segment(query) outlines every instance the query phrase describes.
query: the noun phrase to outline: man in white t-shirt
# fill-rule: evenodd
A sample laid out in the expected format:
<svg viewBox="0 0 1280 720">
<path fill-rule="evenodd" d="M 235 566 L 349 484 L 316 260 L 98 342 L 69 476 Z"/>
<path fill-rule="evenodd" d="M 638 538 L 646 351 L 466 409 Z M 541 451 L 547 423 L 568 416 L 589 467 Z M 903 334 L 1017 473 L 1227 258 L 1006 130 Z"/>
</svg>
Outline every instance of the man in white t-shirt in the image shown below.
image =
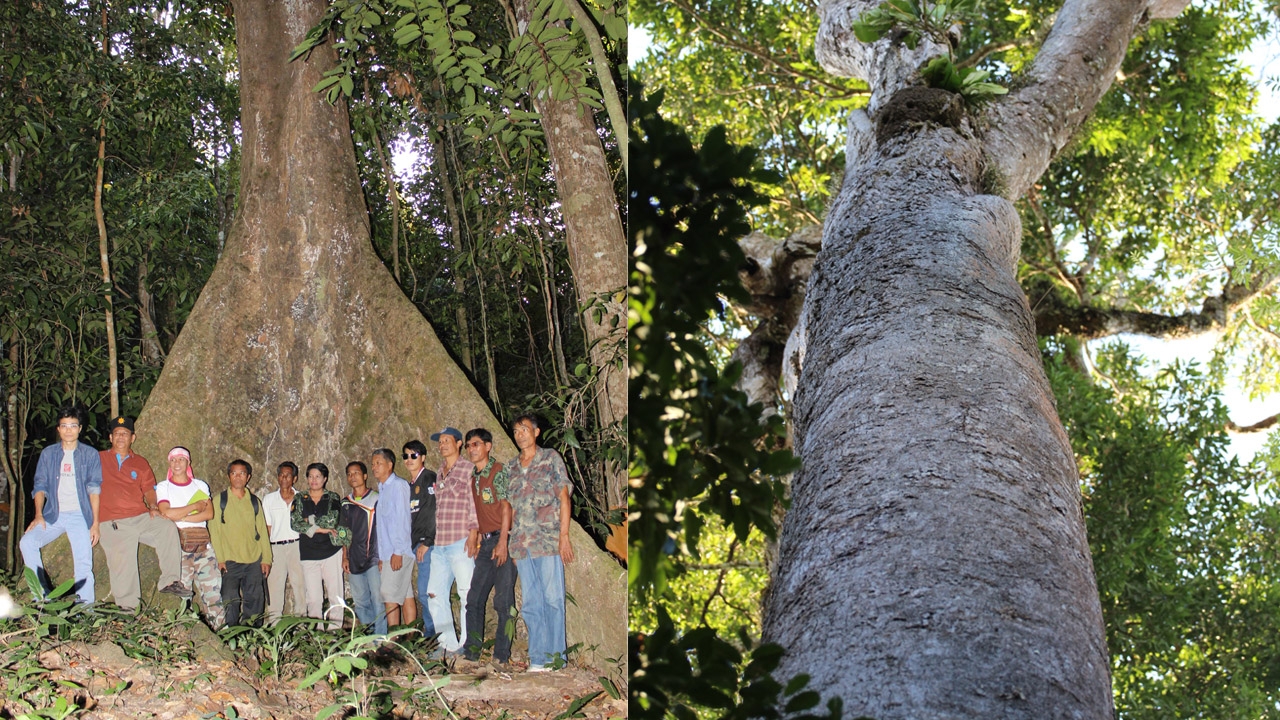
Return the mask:
<svg viewBox="0 0 1280 720">
<path fill-rule="evenodd" d="M 298 474 L 298 468 L 295 463 L 286 461 L 278 466 L 277 474 L 278 490 L 267 494 L 263 501 L 263 509 L 274 559 L 268 579 L 268 622 L 273 625 L 281 618 L 284 609 L 286 580 L 292 592 L 291 614 L 301 616 L 306 614 L 303 573 L 298 544 L 299 534 L 291 528 L 290 514 L 292 501 L 296 494 L 294 487 Z"/>
<path fill-rule="evenodd" d="M 225 625 L 225 615 L 221 600 L 221 575 L 208 532 L 206 521 L 213 517 L 214 512 L 209 486 L 203 481 L 195 478 L 191 465 L 190 451 L 180 446 L 172 449 L 168 456 L 168 471 L 166 480 L 155 485 L 159 512 L 175 522 L 179 531 L 179 540 L 182 545 L 181 582 L 193 590 L 203 606 L 207 622 L 215 630 Z"/>
<path fill-rule="evenodd" d="M 35 516 L 19 543 L 26 567 L 35 571 L 47 593 L 52 587 L 42 561 L 41 549 L 65 533 L 71 545 L 76 593 L 81 602 L 91 605 L 95 600 L 92 547 L 99 542 L 99 504 L 102 479 L 100 458 L 96 450 L 78 441 L 85 416 L 79 407 L 65 406 L 57 411 L 57 432 L 60 442 L 46 447 L 41 452 L 35 473 L 33 493 Z"/>
</svg>

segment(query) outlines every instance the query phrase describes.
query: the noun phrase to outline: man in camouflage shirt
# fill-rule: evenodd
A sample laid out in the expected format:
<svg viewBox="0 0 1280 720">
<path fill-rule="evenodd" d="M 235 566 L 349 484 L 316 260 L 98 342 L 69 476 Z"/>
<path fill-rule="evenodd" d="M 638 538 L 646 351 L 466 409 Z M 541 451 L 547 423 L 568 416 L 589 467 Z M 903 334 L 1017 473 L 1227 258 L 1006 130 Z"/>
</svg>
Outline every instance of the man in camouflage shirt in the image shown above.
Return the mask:
<svg viewBox="0 0 1280 720">
<path fill-rule="evenodd" d="M 575 559 L 569 538 L 571 485 L 564 462 L 557 451 L 536 445 L 540 430 L 535 415 L 527 413 L 516 418 L 513 433 L 520 455 L 505 465 L 509 474 L 508 497 L 513 513 L 509 544 L 509 556 L 515 561 L 522 586 L 522 612 L 529 634 L 529 672 L 547 672 L 558 655 L 562 660 L 566 649 L 564 564 Z"/>
</svg>

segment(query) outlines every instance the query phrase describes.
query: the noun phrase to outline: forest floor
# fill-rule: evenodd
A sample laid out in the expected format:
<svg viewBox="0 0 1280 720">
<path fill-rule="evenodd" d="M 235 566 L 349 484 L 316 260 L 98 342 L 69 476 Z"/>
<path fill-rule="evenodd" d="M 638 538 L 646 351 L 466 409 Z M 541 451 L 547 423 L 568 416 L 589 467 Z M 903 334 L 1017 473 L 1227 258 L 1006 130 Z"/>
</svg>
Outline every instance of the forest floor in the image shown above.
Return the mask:
<svg viewBox="0 0 1280 720">
<path fill-rule="evenodd" d="M 243 718 L 281 720 L 302 720 L 324 716 L 388 718 L 473 718 L 551 720 L 570 718 L 604 719 L 626 717 L 625 679 L 619 666 L 602 670 L 570 664 L 554 672 L 530 673 L 489 663 L 444 665 L 423 660 L 430 646 L 405 635 L 398 646 L 378 652 L 347 630 L 330 634 L 303 623 L 279 632 L 264 628 L 231 636 L 214 634 L 190 615 L 152 610 L 139 616 L 101 609 L 92 619 L 47 612 L 34 621 L 30 615 L 0 623 L 0 717 L 75 717 L 115 719 Z M 513 658 L 522 661 L 523 645 L 518 642 Z M 305 687 L 307 676 L 329 675 Z M 279 657 L 279 678 L 273 666 Z"/>
</svg>

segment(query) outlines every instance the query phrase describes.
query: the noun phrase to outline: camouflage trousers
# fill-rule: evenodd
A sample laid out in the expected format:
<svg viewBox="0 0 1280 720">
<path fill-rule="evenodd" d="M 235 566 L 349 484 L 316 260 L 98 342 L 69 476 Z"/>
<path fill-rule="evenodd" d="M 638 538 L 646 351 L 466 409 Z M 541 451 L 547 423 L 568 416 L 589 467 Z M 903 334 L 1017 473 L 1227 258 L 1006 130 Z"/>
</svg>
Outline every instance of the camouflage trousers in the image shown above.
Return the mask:
<svg viewBox="0 0 1280 720">
<path fill-rule="evenodd" d="M 225 623 L 225 615 L 221 600 L 221 574 L 211 545 L 206 545 L 201 551 L 192 553 L 183 551 L 181 561 L 181 581 L 192 590 L 203 609 L 207 623 L 215 630 L 220 629 Z"/>
</svg>

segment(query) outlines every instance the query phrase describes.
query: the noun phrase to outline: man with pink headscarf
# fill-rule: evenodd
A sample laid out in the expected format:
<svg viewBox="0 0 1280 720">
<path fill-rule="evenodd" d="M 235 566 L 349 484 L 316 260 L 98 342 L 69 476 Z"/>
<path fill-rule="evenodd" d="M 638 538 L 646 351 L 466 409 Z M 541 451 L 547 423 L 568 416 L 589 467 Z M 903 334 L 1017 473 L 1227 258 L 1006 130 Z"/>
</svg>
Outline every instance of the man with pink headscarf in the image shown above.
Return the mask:
<svg viewBox="0 0 1280 720">
<path fill-rule="evenodd" d="M 193 589 L 204 609 L 206 620 L 215 631 L 225 623 L 225 617 L 221 599 L 221 576 L 206 523 L 214 514 L 209 486 L 203 481 L 196 478 L 192 469 L 190 451 L 180 446 L 172 449 L 168 456 L 168 472 L 165 481 L 156 484 L 156 495 L 160 512 L 176 523 L 179 533 L 179 541 L 182 546 L 181 582 Z"/>
</svg>

